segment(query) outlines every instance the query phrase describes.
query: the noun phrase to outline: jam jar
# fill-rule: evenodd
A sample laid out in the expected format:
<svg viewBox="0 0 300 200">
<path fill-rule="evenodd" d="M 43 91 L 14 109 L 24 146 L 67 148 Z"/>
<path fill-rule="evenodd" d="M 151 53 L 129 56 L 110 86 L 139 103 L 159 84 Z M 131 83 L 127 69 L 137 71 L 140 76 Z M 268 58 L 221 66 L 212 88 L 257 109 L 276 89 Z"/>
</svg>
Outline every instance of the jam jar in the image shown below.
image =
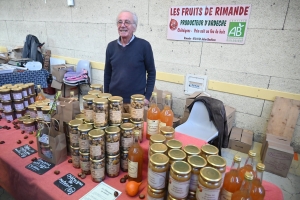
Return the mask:
<svg viewBox="0 0 300 200">
<path fill-rule="evenodd" d="M 109 93 L 100 93 L 102 94 L 98 94 L 98 98 L 103 98 L 108 99 L 113 96 Z"/>
<path fill-rule="evenodd" d="M 169 140 L 174 139 L 175 135 L 174 136 L 175 132 L 175 129 L 173 127 L 169 126 L 163 126 L 165 127 L 160 127 L 160 134 L 164 135 L 166 138 L 166 140 Z"/>
<path fill-rule="evenodd" d="M 110 126 L 105 129 L 106 149 L 106 154 L 109 155 L 115 155 L 119 154 L 120 150 L 120 127 Z"/>
<path fill-rule="evenodd" d="M 144 113 L 144 102 L 145 96 L 140 94 L 133 94 L 135 95 L 131 95 L 131 102 L 130 107 L 131 119 L 134 121 L 143 121 Z"/>
<path fill-rule="evenodd" d="M 91 84 L 90 87 L 92 90 L 95 90 L 103 92 L 103 85 L 101 84 Z"/>
<path fill-rule="evenodd" d="M 93 101 L 94 120 L 94 126 L 97 127 L 104 127 L 108 125 L 108 112 L 109 114 L 108 107 L 108 101 L 107 99 L 99 98 L 95 98 Z"/>
<path fill-rule="evenodd" d="M 121 124 L 122 120 L 122 116 L 123 102 L 123 98 L 119 96 L 113 96 L 109 98 L 109 124 Z"/>
<path fill-rule="evenodd" d="M 150 156 L 148 167 L 148 185 L 155 189 L 164 189 L 166 185 L 167 177 L 167 172 L 169 169 L 169 157 L 164 154 L 160 153 L 156 153 Z"/>
<path fill-rule="evenodd" d="M 105 158 L 103 158 L 99 160 L 95 160 L 91 158 L 90 157 L 91 168 L 90 166 L 91 172 L 91 176 L 93 181 L 97 183 L 102 182 L 105 178 L 105 167 L 106 163 L 105 162 Z"/>
<path fill-rule="evenodd" d="M 82 120 L 74 119 L 69 122 L 69 131 L 70 143 L 72 147 L 79 147 L 79 141 L 80 133 L 78 129 L 78 126 L 84 123 L 83 122 Z"/>
<path fill-rule="evenodd" d="M 89 139 L 88 133 L 92 130 L 93 126 L 88 124 L 82 124 L 78 126 L 78 129 L 80 133 L 79 138 L 79 144 L 80 152 L 84 153 L 88 153 L 90 152 Z"/>
<path fill-rule="evenodd" d="M 98 129 L 94 129 L 90 131 L 88 135 L 89 135 L 90 153 L 90 158 L 94 160 L 99 160 L 104 158 L 105 156 L 105 132 L 102 130 Z"/>
<path fill-rule="evenodd" d="M 85 120 L 88 122 L 93 122 L 94 118 L 93 104 L 93 100 L 97 98 L 97 96 L 93 95 L 85 95 L 81 98 L 83 98 L 83 105 L 85 117 Z"/>
<path fill-rule="evenodd" d="M 118 155 L 106 156 L 106 173 L 108 177 L 117 177 L 119 175 L 120 169 L 120 154 L 116 154 Z"/>
<path fill-rule="evenodd" d="M 19 100 L 23 99 L 22 88 L 21 87 L 17 87 L 12 89 L 11 88 L 12 97 L 15 102 L 15 100 Z"/>
<path fill-rule="evenodd" d="M 194 196 L 195 197 L 196 190 L 198 185 L 198 179 L 200 172 L 201 169 L 207 165 L 207 164 L 206 160 L 202 157 L 198 155 L 192 155 L 188 157 L 187 162 L 191 165 L 192 169 L 191 180 L 190 179 L 189 194 L 190 196 Z"/>
<path fill-rule="evenodd" d="M 121 143 L 120 145 L 122 150 L 124 151 L 128 151 L 131 146 L 132 146 L 133 142 L 133 136 L 134 132 L 133 134 L 134 125 L 131 123 L 124 123 L 120 125 L 121 131 Z"/>
<path fill-rule="evenodd" d="M 88 90 L 88 95 L 92 95 L 97 96 L 102 93 L 101 91 L 97 90 L 90 90 L 89 92 Z"/>
<path fill-rule="evenodd" d="M 72 163 L 73 167 L 78 169 L 79 167 L 80 169 L 80 158 L 79 147 L 75 147 L 71 146 L 71 153 Z"/>
<path fill-rule="evenodd" d="M 82 173 L 87 174 L 85 175 L 89 175 L 91 173 L 90 166 L 90 162 L 89 153 L 84 153 L 80 151 L 79 150 L 80 158 L 80 167 L 82 171 Z"/>
<path fill-rule="evenodd" d="M 208 144 L 204 145 L 201 148 L 200 157 L 201 155 L 204 159 L 208 159 L 206 158 L 210 155 L 217 155 L 219 151 L 218 148 L 212 145 Z"/>
<path fill-rule="evenodd" d="M 34 132 L 36 130 L 35 121 L 34 119 L 30 118 L 31 119 L 27 119 L 23 120 L 23 122 L 26 134 L 27 133 Z"/>
<path fill-rule="evenodd" d="M 150 136 L 149 147 L 154 143 L 165 143 L 166 139 L 164 135 L 159 134 L 155 134 Z"/>
</svg>

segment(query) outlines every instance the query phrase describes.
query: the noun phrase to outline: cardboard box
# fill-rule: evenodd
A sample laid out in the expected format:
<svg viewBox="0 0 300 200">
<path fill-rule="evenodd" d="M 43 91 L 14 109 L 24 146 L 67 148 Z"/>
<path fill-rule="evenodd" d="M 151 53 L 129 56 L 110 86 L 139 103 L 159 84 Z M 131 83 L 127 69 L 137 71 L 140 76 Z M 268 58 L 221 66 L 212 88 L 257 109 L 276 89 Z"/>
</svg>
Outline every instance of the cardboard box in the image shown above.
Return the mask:
<svg viewBox="0 0 300 200">
<path fill-rule="evenodd" d="M 23 48 L 24 47 L 19 46 L 21 47 L 17 47 L 13 49 L 12 48 L 12 52 L 10 56 L 12 58 L 21 59 L 22 58 Z"/>
<path fill-rule="evenodd" d="M 247 154 L 251 148 L 253 143 L 253 132 L 249 130 L 233 127 L 230 134 L 229 143 L 228 148 Z"/>
<path fill-rule="evenodd" d="M 51 87 L 56 89 L 57 90 L 61 91 L 61 95 L 64 97 L 70 97 L 70 91 L 73 91 L 75 96 L 76 95 L 78 94 L 78 90 L 77 86 L 72 86 L 66 85 L 62 83 L 55 80 L 53 80 L 51 86 Z M 64 93 L 64 87 L 66 87 L 65 92 L 65 96 Z"/>
<path fill-rule="evenodd" d="M 56 82 L 61 82 L 61 83 L 63 82 L 64 74 L 68 71 L 74 71 L 74 66 L 68 65 L 52 65 L 51 68 L 52 71 L 51 72 L 53 79 L 54 80 L 58 81 Z"/>
<path fill-rule="evenodd" d="M 230 132 L 233 126 L 235 118 L 236 109 L 232 107 L 225 105 L 226 116 L 227 120 L 228 132 Z"/>
<path fill-rule="evenodd" d="M 4 64 L 8 63 L 9 59 L 10 61 L 8 54 L 6 53 L 0 53 L 0 64 Z"/>
<path fill-rule="evenodd" d="M 272 141 L 267 141 L 266 144 L 265 151 L 263 157 L 264 158 L 263 162 L 265 165 L 265 171 L 267 171 L 278 175 L 284 177 L 286 177 L 288 173 L 293 159 L 294 153 L 293 149 L 291 146 L 277 143 Z"/>
</svg>

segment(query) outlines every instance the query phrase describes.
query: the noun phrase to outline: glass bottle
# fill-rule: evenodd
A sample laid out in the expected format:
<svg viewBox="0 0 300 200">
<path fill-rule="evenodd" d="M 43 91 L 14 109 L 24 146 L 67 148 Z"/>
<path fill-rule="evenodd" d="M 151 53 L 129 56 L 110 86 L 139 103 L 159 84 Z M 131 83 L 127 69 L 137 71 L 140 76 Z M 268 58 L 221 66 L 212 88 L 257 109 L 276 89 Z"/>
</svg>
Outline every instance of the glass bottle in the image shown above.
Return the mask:
<svg viewBox="0 0 300 200">
<path fill-rule="evenodd" d="M 128 176 L 129 174 L 128 180 L 130 181 L 141 182 L 142 180 L 143 161 L 143 154 L 144 156 L 143 150 L 139 143 L 139 137 L 138 135 L 134 135 L 134 142 L 132 146 L 130 148 L 128 152 Z"/>
<path fill-rule="evenodd" d="M 230 200 L 232 196 L 232 194 L 240 189 L 242 183 L 242 179 L 240 179 L 238 172 L 238 171 L 240 167 L 241 157 L 237 155 L 236 155 L 233 160 L 230 171 L 225 174 L 223 185 L 220 196 L 220 200 Z"/>
<path fill-rule="evenodd" d="M 239 175 L 242 181 L 244 178 L 245 173 L 246 171 L 250 172 L 254 177 L 254 167 L 253 167 L 255 163 L 254 162 L 254 158 L 256 155 L 256 154 L 253 150 L 249 150 L 248 155 L 248 157 L 245 162 L 245 165 L 239 169 Z"/>
<path fill-rule="evenodd" d="M 240 189 L 234 193 L 233 194 L 231 200 L 252 200 L 251 196 L 250 195 L 251 188 L 252 184 L 253 176 L 250 172 L 247 171 L 244 176 L 244 180 Z"/>
<path fill-rule="evenodd" d="M 35 101 L 42 101 L 46 99 L 42 89 L 41 90 L 41 85 L 37 85 L 37 96 L 35 97 Z"/>
<path fill-rule="evenodd" d="M 147 113 L 147 128 L 146 139 L 150 140 L 151 135 L 158 134 L 159 132 L 159 126 L 160 110 L 157 105 L 157 94 L 156 92 L 152 92 L 152 95 L 150 101 L 150 106 Z"/>
<path fill-rule="evenodd" d="M 171 109 L 171 95 L 166 95 L 164 104 L 164 108 L 161 112 L 160 115 L 160 119 L 159 128 L 165 126 L 169 126 L 173 127 L 173 121 L 174 115 L 172 110 Z"/>
<path fill-rule="evenodd" d="M 252 199 L 259 200 L 263 200 L 265 195 L 265 190 L 263 186 L 262 187 L 263 173 L 265 169 L 265 165 L 261 163 L 258 163 L 256 167 L 255 176 L 252 183 L 251 194 Z"/>
</svg>

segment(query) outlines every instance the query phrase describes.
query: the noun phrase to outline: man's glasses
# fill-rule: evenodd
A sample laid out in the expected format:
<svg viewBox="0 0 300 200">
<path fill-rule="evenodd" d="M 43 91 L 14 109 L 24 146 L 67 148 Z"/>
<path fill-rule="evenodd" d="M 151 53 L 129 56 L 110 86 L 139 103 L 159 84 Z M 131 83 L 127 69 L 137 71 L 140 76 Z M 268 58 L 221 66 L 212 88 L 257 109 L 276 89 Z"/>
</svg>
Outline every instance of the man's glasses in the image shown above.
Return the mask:
<svg viewBox="0 0 300 200">
<path fill-rule="evenodd" d="M 119 20 L 118 22 L 117 20 L 117 25 L 120 26 L 123 24 L 126 26 L 129 26 L 130 24 L 134 24 L 128 20 L 122 21 L 123 20 Z"/>
</svg>

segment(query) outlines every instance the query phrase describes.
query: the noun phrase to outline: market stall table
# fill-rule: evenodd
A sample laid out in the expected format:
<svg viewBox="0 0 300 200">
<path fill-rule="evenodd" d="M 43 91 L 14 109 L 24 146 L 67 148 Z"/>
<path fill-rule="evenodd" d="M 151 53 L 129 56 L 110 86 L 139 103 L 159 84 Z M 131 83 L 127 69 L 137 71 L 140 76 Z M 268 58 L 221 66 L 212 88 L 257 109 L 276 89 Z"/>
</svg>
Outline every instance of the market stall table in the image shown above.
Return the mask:
<svg viewBox="0 0 300 200">
<path fill-rule="evenodd" d="M 73 194 L 68 195 L 54 185 L 55 181 L 67 174 L 70 173 L 77 177 L 77 175 L 80 171 L 80 169 L 75 169 L 67 160 L 60 164 L 55 166 L 43 175 L 39 175 L 25 168 L 25 166 L 32 162 L 31 159 L 39 155 L 36 153 L 25 158 L 21 158 L 17 154 L 13 152 L 13 149 L 29 143 L 30 140 L 34 140 L 34 143 L 29 145 L 35 149 L 37 149 L 36 139 L 34 135 L 28 135 L 28 139 L 23 139 L 26 134 L 21 134 L 21 130 L 16 130 L 13 128 L 13 124 L 7 122 L 3 118 L 0 122 L 0 126 L 8 125 L 12 128 L 10 130 L 0 129 L 0 141 L 5 141 L 5 143 L 0 145 L 0 185 L 7 191 L 17 200 L 36 199 L 36 200 L 69 199 L 79 199 L 99 184 L 94 182 L 92 182 L 90 174 L 84 179 L 79 179 L 85 183 L 85 185 Z M 135 197 L 129 197 L 125 191 L 125 183 L 120 183 L 120 179 L 127 173 L 121 171 L 120 175 L 115 178 L 105 178 L 104 182 L 122 192 L 118 199 L 126 200 L 127 199 L 139 199 L 138 195 Z M 148 154 L 148 145 L 149 141 L 144 139 L 144 140 L 141 144 L 144 150 L 144 154 L 143 181 L 141 185 L 139 194 L 145 194 L 147 197 L 147 176 Z M 283 199 L 282 191 L 275 185 L 266 181 L 262 181 L 266 191 L 265 200 L 272 200 L 274 199 L 279 200 Z M 200 147 L 206 142 L 180 133 L 176 133 L 175 138 L 181 141 L 183 145 L 192 144 Z M 60 174 L 55 176 L 54 172 L 55 170 L 59 170 Z M 21 140 L 22 144 L 17 144 L 17 140 Z"/>
</svg>

